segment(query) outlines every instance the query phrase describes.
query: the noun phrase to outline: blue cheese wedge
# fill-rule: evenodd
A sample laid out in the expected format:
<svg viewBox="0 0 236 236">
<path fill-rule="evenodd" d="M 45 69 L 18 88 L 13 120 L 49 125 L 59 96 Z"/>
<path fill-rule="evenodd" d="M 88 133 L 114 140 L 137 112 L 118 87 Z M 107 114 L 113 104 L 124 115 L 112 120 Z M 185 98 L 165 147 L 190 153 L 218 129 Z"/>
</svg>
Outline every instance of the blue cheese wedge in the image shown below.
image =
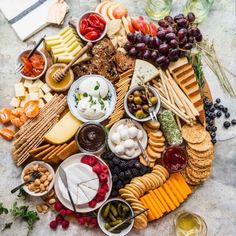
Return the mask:
<svg viewBox="0 0 236 236">
<path fill-rule="evenodd" d="M 143 60 L 137 59 L 135 63 L 134 73 L 132 79 L 130 87 L 131 88 L 138 85 L 141 81 L 140 82 L 140 77 L 144 78 L 143 79 L 143 82 L 147 83 L 148 82 L 153 79 L 159 75 L 159 70 L 154 66 L 148 62 L 147 62 Z"/>
</svg>

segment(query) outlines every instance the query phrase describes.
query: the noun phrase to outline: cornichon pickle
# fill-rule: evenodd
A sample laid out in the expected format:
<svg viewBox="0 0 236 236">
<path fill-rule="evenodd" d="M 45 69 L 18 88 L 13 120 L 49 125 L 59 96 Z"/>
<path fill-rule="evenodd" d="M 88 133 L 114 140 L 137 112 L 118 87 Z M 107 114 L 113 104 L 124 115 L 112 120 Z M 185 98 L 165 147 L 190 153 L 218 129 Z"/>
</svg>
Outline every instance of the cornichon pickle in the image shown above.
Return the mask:
<svg viewBox="0 0 236 236">
<path fill-rule="evenodd" d="M 122 221 L 123 220 L 117 220 L 113 222 L 110 222 L 110 225 L 113 226 L 120 224 Z"/>
<path fill-rule="evenodd" d="M 117 207 L 117 211 L 119 216 L 122 216 L 122 210 L 123 212 L 122 204 L 120 202 Z"/>
<path fill-rule="evenodd" d="M 122 231 L 119 229 L 116 229 L 112 230 L 112 233 L 118 234 Z"/>
<path fill-rule="evenodd" d="M 111 220 L 112 221 L 116 221 L 116 219 L 113 215 L 111 211 L 110 211 L 108 215 Z"/>
<path fill-rule="evenodd" d="M 115 206 L 111 205 L 110 209 L 112 213 L 116 218 L 118 215 L 117 208 L 116 210 Z"/>
<path fill-rule="evenodd" d="M 109 202 L 105 207 L 103 213 L 102 211 L 102 216 L 105 220 L 107 218 L 109 213 L 111 204 Z"/>
<path fill-rule="evenodd" d="M 106 230 L 109 230 L 111 227 L 112 226 L 108 223 L 104 223 L 106 224 L 104 226 Z"/>
</svg>

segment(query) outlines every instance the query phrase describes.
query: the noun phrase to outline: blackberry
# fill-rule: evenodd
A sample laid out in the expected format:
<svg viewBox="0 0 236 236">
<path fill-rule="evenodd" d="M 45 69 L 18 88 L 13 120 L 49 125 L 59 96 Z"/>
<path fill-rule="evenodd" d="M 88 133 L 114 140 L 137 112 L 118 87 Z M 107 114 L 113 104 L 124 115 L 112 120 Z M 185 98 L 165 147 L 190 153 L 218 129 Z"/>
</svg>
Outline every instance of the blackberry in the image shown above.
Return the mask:
<svg viewBox="0 0 236 236">
<path fill-rule="evenodd" d="M 129 169 L 125 171 L 125 178 L 130 179 L 132 178 L 132 171 L 131 173 L 130 169 Z"/>
<path fill-rule="evenodd" d="M 115 173 L 113 176 L 112 174 L 112 178 L 113 184 L 118 181 L 118 177 Z"/>
<path fill-rule="evenodd" d="M 128 184 L 130 181 L 130 179 L 126 179 L 123 181 L 124 185 Z"/>
<path fill-rule="evenodd" d="M 119 166 L 120 166 L 120 169 L 124 171 L 127 169 L 127 163 L 124 161 L 122 161 Z"/>
<path fill-rule="evenodd" d="M 103 153 L 101 157 L 103 158 L 101 159 L 107 159 L 108 160 L 113 158 L 114 157 L 114 153 L 110 152 L 106 152 L 104 153 Z"/>
<path fill-rule="evenodd" d="M 107 163 L 110 168 L 116 167 L 115 166 L 112 160 L 108 160 Z"/>
<path fill-rule="evenodd" d="M 114 157 L 112 160 L 115 165 L 120 165 L 120 161 L 121 162 L 119 158 L 118 157 Z"/>
<path fill-rule="evenodd" d="M 136 161 L 134 167 L 139 170 L 140 168 L 141 170 L 141 163 L 138 161 Z"/>
<path fill-rule="evenodd" d="M 125 176 L 124 172 L 120 172 L 118 176 L 120 180 L 125 180 Z"/>
<path fill-rule="evenodd" d="M 136 160 L 130 160 L 128 163 L 128 167 L 131 168 L 133 168 L 135 164 Z"/>
<path fill-rule="evenodd" d="M 114 174 L 119 175 L 120 171 L 119 167 L 115 166 L 111 171 L 113 175 Z"/>
<path fill-rule="evenodd" d="M 139 175 L 139 171 L 136 169 L 132 169 L 132 173 L 133 177 L 135 177 Z"/>
<path fill-rule="evenodd" d="M 116 189 L 118 190 L 123 187 L 123 182 L 120 180 L 118 180 L 116 184 Z"/>
<path fill-rule="evenodd" d="M 140 175 L 144 175 L 146 172 L 146 168 L 141 168 L 139 171 Z"/>
</svg>

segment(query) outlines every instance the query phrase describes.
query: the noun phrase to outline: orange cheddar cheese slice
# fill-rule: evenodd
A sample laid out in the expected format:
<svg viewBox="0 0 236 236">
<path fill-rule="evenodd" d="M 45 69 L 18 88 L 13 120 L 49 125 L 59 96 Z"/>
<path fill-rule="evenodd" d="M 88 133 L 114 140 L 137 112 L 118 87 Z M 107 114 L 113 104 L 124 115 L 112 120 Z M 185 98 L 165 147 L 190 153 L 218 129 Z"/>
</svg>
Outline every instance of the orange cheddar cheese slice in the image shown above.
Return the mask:
<svg viewBox="0 0 236 236">
<path fill-rule="evenodd" d="M 155 201 L 155 200 L 149 191 L 148 195 L 148 199 L 149 198 L 153 206 L 158 213 L 159 215 L 158 219 L 159 218 L 162 216 L 163 216 L 164 211 L 163 213 L 161 209 L 160 209 L 158 201 Z M 155 198 L 155 193 L 154 196 Z"/>
<path fill-rule="evenodd" d="M 176 197 L 171 190 L 167 184 L 165 184 L 163 185 L 164 189 L 172 201 L 175 205 L 177 208 L 180 204 Z"/>
<path fill-rule="evenodd" d="M 175 187 L 184 199 L 188 198 L 187 197 L 187 194 L 183 188 L 181 186 L 177 180 L 177 179 L 171 176 L 169 179 L 169 180 Z"/>
<path fill-rule="evenodd" d="M 153 191 L 150 191 L 149 193 L 151 196 L 153 200 L 153 202 L 158 209 L 159 209 L 162 214 L 164 214 L 166 211 L 165 207 L 164 207 L 157 197 Z"/>
<path fill-rule="evenodd" d="M 163 206 L 165 208 L 166 212 L 170 212 L 171 210 L 162 196 L 159 192 L 158 189 L 153 190 L 154 193 L 160 202 Z"/>
<path fill-rule="evenodd" d="M 183 176 L 179 173 L 175 173 L 173 174 L 176 179 L 177 179 L 181 186 L 185 191 L 187 195 L 191 194 L 192 192 L 192 191 L 186 182 Z"/>
<path fill-rule="evenodd" d="M 182 203 L 184 200 L 184 199 L 173 184 L 169 179 L 168 182 L 167 180 L 165 184 L 170 188 L 170 189 L 176 197 L 178 201 L 178 202 Z"/>
<path fill-rule="evenodd" d="M 155 218 L 156 219 L 160 218 L 161 216 L 159 212 L 158 212 L 156 208 L 155 210 L 154 204 L 153 206 L 152 200 L 149 195 L 150 194 L 147 194 L 143 196 L 146 202 L 147 203 L 150 210 Z"/>
<path fill-rule="evenodd" d="M 148 216 L 147 214 L 148 221 L 152 221 L 156 219 L 155 218 L 152 213 L 149 207 L 144 198 L 143 196 L 141 199 L 140 197 L 140 201 L 144 204 L 143 205 L 150 210 L 147 211 Z"/>
<path fill-rule="evenodd" d="M 176 209 L 176 206 L 175 205 L 169 197 L 162 186 L 161 185 L 158 189 L 159 193 L 160 193 L 167 204 L 170 208 L 172 210 Z"/>
</svg>

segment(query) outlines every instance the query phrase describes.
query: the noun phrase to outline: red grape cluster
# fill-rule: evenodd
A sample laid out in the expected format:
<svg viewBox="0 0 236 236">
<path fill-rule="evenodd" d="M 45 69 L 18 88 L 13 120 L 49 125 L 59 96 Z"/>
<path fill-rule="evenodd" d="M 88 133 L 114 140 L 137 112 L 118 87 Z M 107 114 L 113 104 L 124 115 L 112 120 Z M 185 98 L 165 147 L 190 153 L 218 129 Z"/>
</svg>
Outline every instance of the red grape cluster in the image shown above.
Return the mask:
<svg viewBox="0 0 236 236">
<path fill-rule="evenodd" d="M 173 19 L 171 16 L 167 16 L 163 19 L 159 20 L 158 25 L 159 25 L 156 37 L 145 35 L 140 32 L 136 33 L 128 33 L 127 37 L 128 41 L 125 46 L 126 50 L 130 56 L 134 56 L 142 59 L 149 60 L 161 68 L 166 69 L 171 61 L 177 61 L 180 57 L 185 56 L 187 51 L 192 49 L 195 42 L 199 42 L 202 41 L 202 35 L 199 29 L 193 24 L 195 20 L 195 15 L 192 13 L 188 13 L 186 17 L 182 14 L 178 14 Z"/>
</svg>

